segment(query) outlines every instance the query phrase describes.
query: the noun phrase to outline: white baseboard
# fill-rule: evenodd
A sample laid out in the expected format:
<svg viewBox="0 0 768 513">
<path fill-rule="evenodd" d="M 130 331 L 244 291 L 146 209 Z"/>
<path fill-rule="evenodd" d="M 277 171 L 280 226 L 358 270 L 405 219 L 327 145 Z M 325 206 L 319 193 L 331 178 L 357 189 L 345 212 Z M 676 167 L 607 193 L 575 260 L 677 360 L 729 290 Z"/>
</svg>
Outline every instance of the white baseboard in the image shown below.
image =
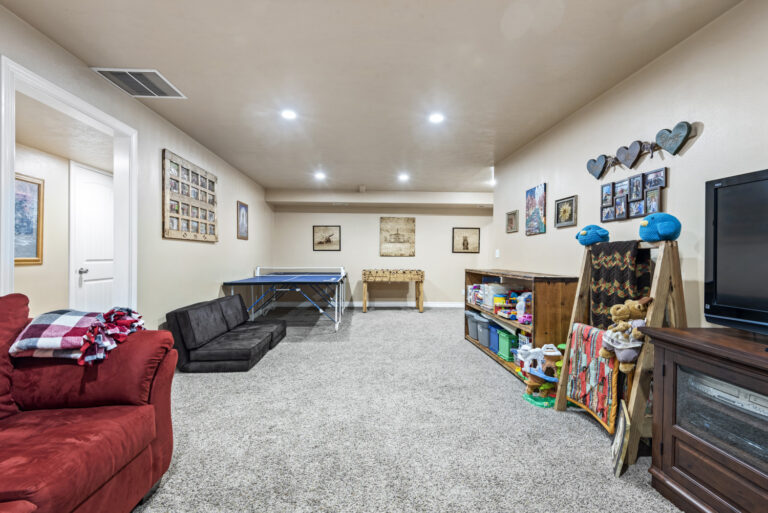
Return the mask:
<svg viewBox="0 0 768 513">
<path fill-rule="evenodd" d="M 372 308 L 380 307 L 400 308 L 406 307 L 411 308 L 416 308 L 416 300 L 412 301 L 369 301 L 368 306 Z M 307 301 L 300 302 L 298 301 L 280 301 L 269 306 L 272 308 L 276 307 L 305 308 L 315 308 Z M 424 302 L 424 308 L 464 308 L 464 302 L 427 302 Z M 352 301 L 347 303 L 347 307 L 362 308 L 362 301 Z"/>
</svg>

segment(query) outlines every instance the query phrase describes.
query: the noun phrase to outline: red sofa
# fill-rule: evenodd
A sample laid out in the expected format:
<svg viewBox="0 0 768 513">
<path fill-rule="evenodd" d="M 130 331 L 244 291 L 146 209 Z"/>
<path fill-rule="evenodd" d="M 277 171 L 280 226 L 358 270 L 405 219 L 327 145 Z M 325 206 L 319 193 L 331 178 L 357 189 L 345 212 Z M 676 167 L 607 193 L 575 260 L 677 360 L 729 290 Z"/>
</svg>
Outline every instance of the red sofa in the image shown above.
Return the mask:
<svg viewBox="0 0 768 513">
<path fill-rule="evenodd" d="M 165 331 L 144 331 L 135 333 L 113 351 L 106 361 L 90 366 L 81 366 L 65 360 L 28 358 L 15 360 L 7 355 L 10 345 L 27 322 L 28 311 L 26 295 L 13 294 L 0 298 L 0 513 L 130 512 L 159 481 L 169 467 L 173 448 L 170 402 L 171 386 L 177 359 L 170 333 Z"/>
</svg>

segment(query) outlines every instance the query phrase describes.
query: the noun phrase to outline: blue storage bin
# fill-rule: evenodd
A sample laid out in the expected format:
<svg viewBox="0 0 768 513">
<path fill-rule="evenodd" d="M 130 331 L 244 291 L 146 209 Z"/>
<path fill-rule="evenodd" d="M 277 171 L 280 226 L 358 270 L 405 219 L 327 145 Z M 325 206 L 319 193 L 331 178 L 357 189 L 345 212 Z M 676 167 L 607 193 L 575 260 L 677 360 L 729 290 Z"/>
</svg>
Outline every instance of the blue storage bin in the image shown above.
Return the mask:
<svg viewBox="0 0 768 513">
<path fill-rule="evenodd" d="M 489 346 L 488 346 L 491 351 L 498 352 L 499 342 L 499 329 L 500 329 L 497 325 L 491 324 L 489 326 L 490 333 L 489 340 Z"/>
</svg>

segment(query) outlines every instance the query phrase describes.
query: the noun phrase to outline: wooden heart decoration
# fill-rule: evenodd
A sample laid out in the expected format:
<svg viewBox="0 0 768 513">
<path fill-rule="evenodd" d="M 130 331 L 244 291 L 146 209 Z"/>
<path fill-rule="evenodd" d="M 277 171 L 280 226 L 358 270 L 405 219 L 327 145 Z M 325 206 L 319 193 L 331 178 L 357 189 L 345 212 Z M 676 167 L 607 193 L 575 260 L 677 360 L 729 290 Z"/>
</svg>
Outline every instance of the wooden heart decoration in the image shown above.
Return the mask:
<svg viewBox="0 0 768 513">
<path fill-rule="evenodd" d="M 663 129 L 658 132 L 656 136 L 656 143 L 663 149 L 675 156 L 690 135 L 692 127 L 688 122 L 682 121 L 676 125 L 671 131 L 667 129 Z"/>
<path fill-rule="evenodd" d="M 642 148 L 642 145 L 641 141 L 636 140 L 629 145 L 629 147 L 622 146 L 617 150 L 616 155 L 617 159 L 626 167 L 631 168 L 636 164 L 640 156 Z"/>
<path fill-rule="evenodd" d="M 587 168 L 590 174 L 597 179 L 600 179 L 606 168 L 607 163 L 607 159 L 606 155 L 601 155 L 595 159 L 590 159 L 587 163 Z"/>
</svg>

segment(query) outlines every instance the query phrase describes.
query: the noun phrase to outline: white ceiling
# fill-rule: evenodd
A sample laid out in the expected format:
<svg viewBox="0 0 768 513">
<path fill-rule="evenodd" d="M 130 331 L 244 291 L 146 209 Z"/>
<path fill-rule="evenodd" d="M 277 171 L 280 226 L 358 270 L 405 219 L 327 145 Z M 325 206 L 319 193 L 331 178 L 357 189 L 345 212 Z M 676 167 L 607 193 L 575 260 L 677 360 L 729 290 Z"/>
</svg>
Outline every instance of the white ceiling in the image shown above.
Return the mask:
<svg viewBox="0 0 768 513">
<path fill-rule="evenodd" d="M 350 190 L 363 183 L 371 190 L 488 191 L 491 166 L 735 5 L 738 0 L 393 0 L 389 1 L 335 0 L 162 0 L 0 0 L 5 6 L 92 66 L 156 68 L 187 96 L 187 100 L 142 100 L 150 107 L 268 188 L 318 188 L 311 176 L 321 166 L 329 176 L 323 188 Z M 297 110 L 300 118 L 290 123 L 278 115 L 286 106 Z M 447 117 L 442 125 L 429 125 L 427 114 L 439 110 Z M 406 169 L 413 178 L 407 185 L 398 184 L 396 175 Z"/>
<path fill-rule="evenodd" d="M 106 171 L 113 172 L 113 138 L 108 135 L 21 93 L 16 92 L 16 142 L 20 144 Z"/>
</svg>

